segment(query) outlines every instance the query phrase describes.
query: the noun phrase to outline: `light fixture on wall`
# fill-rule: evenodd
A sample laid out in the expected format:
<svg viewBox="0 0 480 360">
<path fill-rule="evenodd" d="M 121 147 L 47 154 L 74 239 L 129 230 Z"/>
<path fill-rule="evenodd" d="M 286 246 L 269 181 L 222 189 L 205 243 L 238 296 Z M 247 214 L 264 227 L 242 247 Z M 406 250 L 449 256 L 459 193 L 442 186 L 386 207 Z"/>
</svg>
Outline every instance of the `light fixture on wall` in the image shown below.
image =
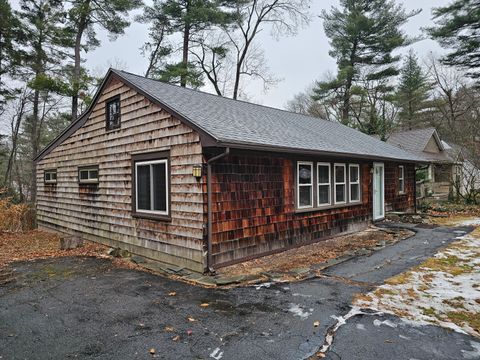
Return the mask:
<svg viewBox="0 0 480 360">
<path fill-rule="evenodd" d="M 202 165 L 200 164 L 197 164 L 193 165 L 192 175 L 196 178 L 198 179 L 202 177 Z"/>
</svg>

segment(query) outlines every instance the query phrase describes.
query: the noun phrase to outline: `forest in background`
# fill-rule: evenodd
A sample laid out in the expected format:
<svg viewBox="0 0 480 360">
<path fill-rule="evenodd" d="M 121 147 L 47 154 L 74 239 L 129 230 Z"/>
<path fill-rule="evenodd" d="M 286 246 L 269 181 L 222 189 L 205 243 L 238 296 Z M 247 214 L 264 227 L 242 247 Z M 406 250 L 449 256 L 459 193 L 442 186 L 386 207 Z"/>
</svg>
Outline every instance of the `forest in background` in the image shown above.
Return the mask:
<svg viewBox="0 0 480 360">
<path fill-rule="evenodd" d="M 140 50 L 148 61 L 144 76 L 195 89 L 208 85 L 217 95 L 238 99 L 246 97 L 244 86 L 250 81 L 262 81 L 266 90 L 280 81 L 277 74 L 271 73 L 258 35 L 261 31 L 270 30 L 273 37 L 294 36 L 300 28 L 308 25 L 312 17 L 320 15 L 331 47 L 329 54 L 336 60 L 337 71 L 328 75 L 312 74 L 312 78 L 319 77 L 318 81 L 306 85 L 305 91 L 292 97 L 286 106 L 288 110 L 339 122 L 384 139 L 394 130 L 435 126 L 444 140 L 464 147 L 478 165 L 480 150 L 480 35 L 480 6 L 476 0 L 455 0 L 445 7 L 433 9 L 432 26 L 424 28 L 422 37 L 435 39 L 449 52 L 439 59 L 432 55 L 421 60 L 412 50 L 401 56 L 399 52 L 422 38 L 411 38 L 401 29 L 418 11 L 407 12 L 398 0 L 341 0 L 339 5 L 319 14 L 310 13 L 310 0 L 154 0 L 152 6 L 145 6 L 141 0 L 21 0 L 19 9 L 13 9 L 9 0 L 0 0 L 0 121 L 8 130 L 0 136 L 0 180 L 1 196 L 11 196 L 17 202 L 35 203 L 35 156 L 88 106 L 100 80 L 88 68 L 85 53 L 101 46 L 97 32 L 105 30 L 113 40 L 123 35 L 133 21 L 148 24 L 150 33 Z M 134 10 L 141 15 L 132 16 Z"/>
</svg>

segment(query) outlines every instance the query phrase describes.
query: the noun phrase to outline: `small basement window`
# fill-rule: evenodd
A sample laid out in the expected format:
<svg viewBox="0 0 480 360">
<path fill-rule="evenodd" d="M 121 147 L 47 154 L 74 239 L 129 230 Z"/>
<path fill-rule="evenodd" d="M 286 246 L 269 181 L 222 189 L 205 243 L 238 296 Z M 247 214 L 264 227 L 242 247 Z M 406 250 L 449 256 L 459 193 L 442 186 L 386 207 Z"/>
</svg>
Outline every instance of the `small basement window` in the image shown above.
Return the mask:
<svg viewBox="0 0 480 360">
<path fill-rule="evenodd" d="M 318 192 L 317 196 L 318 198 L 318 206 L 331 205 L 331 186 L 330 163 L 317 163 L 317 170 Z"/>
<path fill-rule="evenodd" d="M 398 168 L 398 184 L 399 194 L 404 194 L 405 192 L 404 172 L 404 166 L 402 165 L 401 164 Z"/>
<path fill-rule="evenodd" d="M 44 183 L 47 184 L 56 184 L 57 182 L 57 171 L 56 169 L 52 169 L 50 170 L 45 170 L 44 173 Z"/>
<path fill-rule="evenodd" d="M 79 168 L 78 173 L 78 175 L 79 183 L 90 184 L 94 184 L 99 182 L 99 171 L 98 166 L 89 166 L 87 167 L 83 167 Z"/>
<path fill-rule="evenodd" d="M 349 167 L 349 185 L 350 183 L 349 200 L 351 202 L 359 202 L 360 200 L 360 168 L 358 164 L 350 164 Z"/>
<path fill-rule="evenodd" d="M 335 204 L 339 204 L 346 203 L 346 164 L 334 164 L 334 179 L 335 187 L 334 191 L 335 199 Z"/>
<path fill-rule="evenodd" d="M 159 159 L 159 160 L 135 162 L 135 212 L 156 215 L 168 215 L 169 208 L 168 199 L 168 188 L 169 184 L 168 177 L 168 159 Z"/>
<path fill-rule="evenodd" d="M 298 208 L 300 209 L 313 207 L 313 162 L 297 162 L 297 200 Z"/>
<path fill-rule="evenodd" d="M 116 96 L 106 102 L 106 128 L 107 130 L 111 130 L 120 128 L 121 121 L 120 120 L 120 96 Z"/>
</svg>

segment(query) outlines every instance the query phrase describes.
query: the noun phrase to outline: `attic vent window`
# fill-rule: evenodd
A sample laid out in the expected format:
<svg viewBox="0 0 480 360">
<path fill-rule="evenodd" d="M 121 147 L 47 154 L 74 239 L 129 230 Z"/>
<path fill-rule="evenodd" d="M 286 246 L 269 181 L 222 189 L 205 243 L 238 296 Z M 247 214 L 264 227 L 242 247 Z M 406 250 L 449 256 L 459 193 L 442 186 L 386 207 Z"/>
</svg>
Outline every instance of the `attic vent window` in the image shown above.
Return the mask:
<svg viewBox="0 0 480 360">
<path fill-rule="evenodd" d="M 120 96 L 117 96 L 107 101 L 106 106 L 106 127 L 107 131 L 116 129 L 120 128 L 121 121 L 120 118 Z"/>
</svg>

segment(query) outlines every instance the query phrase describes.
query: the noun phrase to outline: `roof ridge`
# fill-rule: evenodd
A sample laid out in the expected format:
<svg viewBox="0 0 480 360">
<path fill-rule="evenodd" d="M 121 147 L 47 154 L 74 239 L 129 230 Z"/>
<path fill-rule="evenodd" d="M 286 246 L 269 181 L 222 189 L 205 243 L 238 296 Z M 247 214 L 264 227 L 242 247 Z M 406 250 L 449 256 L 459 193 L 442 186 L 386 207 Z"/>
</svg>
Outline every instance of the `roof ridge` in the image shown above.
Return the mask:
<svg viewBox="0 0 480 360">
<path fill-rule="evenodd" d="M 193 92 L 204 94 L 212 97 L 217 98 L 223 99 L 234 102 L 239 102 L 259 107 L 266 108 L 270 109 L 300 116 L 308 118 L 313 119 L 330 122 L 332 121 L 322 118 L 315 117 L 308 115 L 287 110 L 271 106 L 260 104 L 255 103 L 244 100 L 238 99 L 234 99 L 216 94 L 213 94 L 205 91 L 184 87 L 159 80 L 160 79 L 154 79 L 150 78 L 123 70 L 119 70 L 111 68 L 112 71 L 117 73 L 119 72 L 124 73 L 144 79 L 151 81 L 158 82 L 165 85 L 172 87 L 179 88 Z"/>
</svg>

